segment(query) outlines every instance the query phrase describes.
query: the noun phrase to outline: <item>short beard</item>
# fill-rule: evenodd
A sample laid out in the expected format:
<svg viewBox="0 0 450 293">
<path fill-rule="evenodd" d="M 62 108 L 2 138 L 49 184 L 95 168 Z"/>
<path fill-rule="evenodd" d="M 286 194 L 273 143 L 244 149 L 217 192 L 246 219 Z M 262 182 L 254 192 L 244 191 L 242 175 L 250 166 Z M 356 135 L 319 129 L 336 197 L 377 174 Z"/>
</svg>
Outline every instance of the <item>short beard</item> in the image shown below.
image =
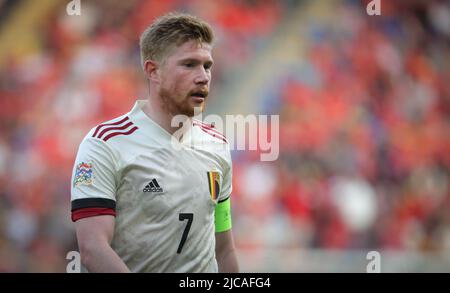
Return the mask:
<svg viewBox="0 0 450 293">
<path fill-rule="evenodd" d="M 165 111 L 173 116 L 178 115 L 184 115 L 189 117 L 193 117 L 195 115 L 199 114 L 198 111 L 194 111 L 194 107 L 193 109 L 189 104 L 188 99 L 186 96 L 182 101 L 177 101 L 170 97 L 170 95 L 167 90 L 161 88 L 159 92 L 159 95 L 161 99 L 162 105 L 162 107 Z M 204 108 L 204 104 L 199 111 L 203 112 Z"/>
</svg>

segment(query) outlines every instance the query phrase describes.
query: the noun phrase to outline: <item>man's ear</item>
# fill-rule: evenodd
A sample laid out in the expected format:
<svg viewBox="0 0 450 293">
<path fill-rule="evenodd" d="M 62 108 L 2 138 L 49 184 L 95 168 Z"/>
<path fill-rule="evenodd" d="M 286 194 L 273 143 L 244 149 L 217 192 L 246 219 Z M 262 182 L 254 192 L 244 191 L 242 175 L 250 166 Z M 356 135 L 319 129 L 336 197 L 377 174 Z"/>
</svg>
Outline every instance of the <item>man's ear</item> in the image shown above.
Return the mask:
<svg viewBox="0 0 450 293">
<path fill-rule="evenodd" d="M 150 80 L 157 82 L 159 81 L 159 75 L 158 68 L 159 70 L 159 65 L 156 61 L 152 60 L 146 60 L 144 64 L 144 70 L 147 77 Z"/>
</svg>

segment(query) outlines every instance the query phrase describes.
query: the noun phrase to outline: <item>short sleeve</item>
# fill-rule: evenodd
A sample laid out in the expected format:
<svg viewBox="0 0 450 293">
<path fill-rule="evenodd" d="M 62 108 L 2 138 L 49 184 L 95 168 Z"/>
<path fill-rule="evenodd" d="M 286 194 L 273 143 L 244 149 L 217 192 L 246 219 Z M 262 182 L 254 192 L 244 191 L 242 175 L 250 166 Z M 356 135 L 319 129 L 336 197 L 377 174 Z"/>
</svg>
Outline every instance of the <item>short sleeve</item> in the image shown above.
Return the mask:
<svg viewBox="0 0 450 293">
<path fill-rule="evenodd" d="M 72 173 L 71 188 L 71 205 L 72 221 L 76 221 L 83 218 L 101 215 L 115 215 L 116 198 L 115 200 L 116 182 L 115 176 L 116 165 L 113 150 L 104 142 L 94 138 L 87 137 L 81 142 L 77 155 Z"/>
<path fill-rule="evenodd" d="M 223 174 L 222 183 L 218 199 L 218 202 L 222 202 L 226 200 L 230 197 L 232 190 L 232 164 L 231 155 L 229 149 L 228 147 L 226 152 L 224 160 L 222 165 L 223 169 L 222 174 Z"/>
</svg>

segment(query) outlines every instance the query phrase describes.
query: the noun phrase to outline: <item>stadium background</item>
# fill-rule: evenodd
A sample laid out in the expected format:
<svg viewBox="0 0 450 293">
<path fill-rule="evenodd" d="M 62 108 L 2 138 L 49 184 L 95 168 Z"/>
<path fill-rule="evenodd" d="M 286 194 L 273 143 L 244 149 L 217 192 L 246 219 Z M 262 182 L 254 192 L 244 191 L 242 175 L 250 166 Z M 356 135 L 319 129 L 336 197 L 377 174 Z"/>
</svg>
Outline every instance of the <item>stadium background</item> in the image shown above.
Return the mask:
<svg viewBox="0 0 450 293">
<path fill-rule="evenodd" d="M 381 253 L 381 272 L 450 272 L 450 123 L 450 6 L 448 1 L 381 0 L 381 16 L 367 16 L 366 1 L 237 1 L 181 0 L 81 1 L 81 16 L 68 16 L 65 9 L 69 1 L 47 0 L 2 1 L 0 8 L 0 272 L 65 272 L 66 252 L 77 249 L 73 226 L 70 220 L 70 176 L 78 144 L 91 126 L 129 110 L 137 97 L 145 97 L 146 88 L 139 64 L 138 35 L 155 17 L 172 10 L 190 12 L 210 22 L 216 31 L 218 41 L 214 53 L 215 64 L 208 114 L 280 114 L 280 158 L 273 162 L 260 162 L 258 152 L 234 151 L 234 183 L 233 202 L 234 231 L 242 270 L 248 272 L 366 272 L 366 254 L 373 249 Z"/>
</svg>

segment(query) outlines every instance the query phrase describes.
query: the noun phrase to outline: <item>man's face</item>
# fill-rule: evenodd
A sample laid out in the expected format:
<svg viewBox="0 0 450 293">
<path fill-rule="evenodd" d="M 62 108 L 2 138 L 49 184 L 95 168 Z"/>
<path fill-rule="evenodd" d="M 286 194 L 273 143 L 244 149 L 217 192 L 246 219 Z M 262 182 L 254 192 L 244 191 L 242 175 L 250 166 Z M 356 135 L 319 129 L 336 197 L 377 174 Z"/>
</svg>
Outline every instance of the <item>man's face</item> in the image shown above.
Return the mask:
<svg viewBox="0 0 450 293">
<path fill-rule="evenodd" d="M 204 110 L 206 100 L 208 95 L 211 77 L 211 67 L 213 63 L 211 55 L 211 45 L 192 40 L 174 48 L 160 65 L 159 71 L 160 81 L 158 93 L 163 101 L 164 107 L 173 115 L 182 114 L 190 117 L 194 116 L 194 108 L 199 108 L 200 112 Z"/>
</svg>

